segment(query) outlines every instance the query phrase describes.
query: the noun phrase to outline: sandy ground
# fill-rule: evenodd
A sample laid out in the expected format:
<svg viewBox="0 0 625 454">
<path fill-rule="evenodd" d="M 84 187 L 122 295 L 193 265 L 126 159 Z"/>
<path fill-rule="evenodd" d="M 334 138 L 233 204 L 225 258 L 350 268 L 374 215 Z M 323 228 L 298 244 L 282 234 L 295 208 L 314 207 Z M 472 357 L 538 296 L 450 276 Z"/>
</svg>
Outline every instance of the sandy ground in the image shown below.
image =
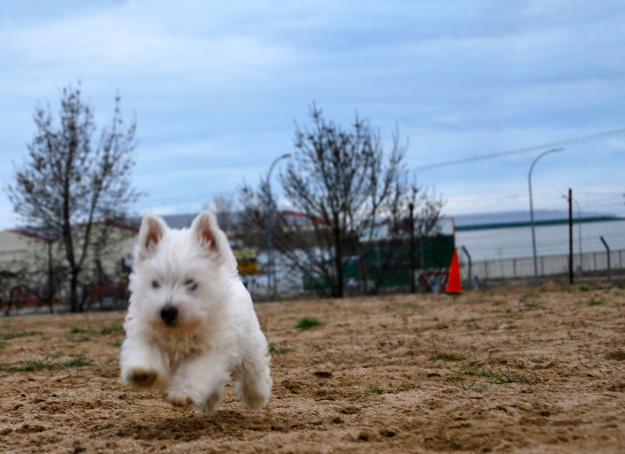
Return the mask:
<svg viewBox="0 0 625 454">
<path fill-rule="evenodd" d="M 475 452 L 625 452 L 625 290 L 615 288 L 593 289 L 579 287 L 514 290 L 465 294 L 456 298 L 441 296 L 398 296 L 331 301 L 289 302 L 258 304 L 257 311 L 273 347 L 274 395 L 267 409 L 255 412 L 244 409 L 230 388 L 224 403 L 214 415 L 200 416 L 191 409 L 174 408 L 162 400 L 156 391 L 132 392 L 120 387 L 117 377 L 122 313 L 94 313 L 77 315 L 0 318 L 0 452 L 417 452 L 464 451 Z M 316 317 L 324 325 L 301 331 L 295 327 L 302 317 Z"/>
</svg>

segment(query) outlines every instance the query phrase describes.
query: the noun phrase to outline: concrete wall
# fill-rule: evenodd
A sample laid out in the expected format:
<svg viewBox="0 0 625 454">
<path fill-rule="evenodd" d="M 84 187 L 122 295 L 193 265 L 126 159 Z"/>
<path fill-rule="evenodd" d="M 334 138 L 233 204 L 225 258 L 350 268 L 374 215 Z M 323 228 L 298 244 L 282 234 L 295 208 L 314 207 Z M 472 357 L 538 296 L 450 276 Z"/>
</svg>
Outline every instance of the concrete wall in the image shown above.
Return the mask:
<svg viewBox="0 0 625 454">
<path fill-rule="evenodd" d="M 0 232 L 0 270 L 15 271 L 24 266 L 33 267 L 39 255 L 47 255 L 48 242 L 32 238 L 13 231 L 8 230 Z"/>
<path fill-rule="evenodd" d="M 16 271 L 25 268 L 29 275 L 29 281 L 34 282 L 38 281 L 45 282 L 47 277 L 49 243 L 40 239 L 33 238 L 18 232 L 9 230 L 0 232 L 0 271 Z M 101 257 L 102 265 L 106 274 L 110 276 L 116 276 L 121 274 L 121 259 L 132 254 L 137 232 L 131 229 L 114 227 Z M 54 266 L 67 266 L 64 260 L 65 256 L 62 241 L 58 240 L 50 244 L 52 255 L 52 262 Z M 88 281 L 94 278 L 95 258 L 92 247 L 89 248 L 85 263 L 85 272 L 82 280 Z M 97 235 L 97 226 L 94 226 L 94 235 Z M 81 245 L 77 243 L 77 255 Z"/>
</svg>

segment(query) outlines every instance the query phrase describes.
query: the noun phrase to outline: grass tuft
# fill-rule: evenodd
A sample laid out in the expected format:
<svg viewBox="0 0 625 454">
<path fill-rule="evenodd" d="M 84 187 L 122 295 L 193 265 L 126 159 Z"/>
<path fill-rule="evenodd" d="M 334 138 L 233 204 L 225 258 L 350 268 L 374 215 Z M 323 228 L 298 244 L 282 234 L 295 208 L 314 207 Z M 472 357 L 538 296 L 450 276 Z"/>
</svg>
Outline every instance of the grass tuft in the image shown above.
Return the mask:
<svg viewBox="0 0 625 454">
<path fill-rule="evenodd" d="M 28 359 L 10 364 L 0 363 L 0 371 L 11 372 L 13 373 L 18 372 L 34 372 L 44 370 L 50 370 L 62 368 L 78 368 L 88 366 L 93 364 L 93 361 L 80 357 L 76 357 L 68 361 L 60 363 L 51 361 L 49 357 L 44 359 Z M 58 357 L 58 355 L 53 355 L 53 357 Z"/>
<path fill-rule="evenodd" d="M 124 329 L 122 325 L 118 324 L 112 324 L 103 327 L 100 332 L 100 334 L 105 335 L 122 334 L 124 333 Z"/>
<path fill-rule="evenodd" d="M 465 356 L 461 354 L 453 352 L 441 352 L 434 355 L 430 358 L 434 361 L 445 361 L 449 362 L 454 361 L 462 361 L 467 360 Z"/>
<path fill-rule="evenodd" d="M 306 317 L 299 320 L 296 326 L 300 331 L 306 330 L 323 325 L 323 322 L 315 318 L 312 318 Z"/>
<path fill-rule="evenodd" d="M 537 380 L 534 378 L 529 378 L 525 376 L 510 373 L 495 371 L 484 367 L 479 370 L 478 376 L 486 378 L 488 382 L 495 385 L 510 384 L 521 384 L 532 385 L 537 383 Z"/>
<path fill-rule="evenodd" d="M 17 363 L 9 364 L 0 364 L 0 370 L 8 372 L 29 372 L 43 370 L 48 370 L 54 368 L 55 364 L 47 360 L 28 359 Z"/>
<path fill-rule="evenodd" d="M 468 376 L 481 377 L 488 383 L 494 385 L 515 384 L 535 385 L 538 381 L 536 377 L 531 378 L 523 375 L 506 372 L 496 371 L 484 366 L 478 367 L 472 364 L 465 364 L 459 374 L 458 378 L 461 382 L 463 380 L 462 376 Z"/>
<path fill-rule="evenodd" d="M 598 299 L 593 298 L 589 300 L 587 304 L 590 306 L 592 306 L 603 305 L 603 301 Z"/>
<path fill-rule="evenodd" d="M 23 331 L 21 332 L 9 333 L 2 335 L 1 339 L 5 340 L 9 340 L 17 338 L 29 337 L 39 335 L 41 334 L 41 332 L 35 331 Z"/>
<path fill-rule="evenodd" d="M 269 343 L 269 353 L 273 353 L 280 354 L 288 353 L 293 351 L 293 348 L 286 346 L 280 346 L 273 343 Z"/>
<path fill-rule="evenodd" d="M 90 333 L 90 329 L 85 327 L 79 326 L 74 327 L 70 328 L 69 333 L 72 334 L 85 334 Z"/>
<path fill-rule="evenodd" d="M 381 389 L 378 384 L 373 384 L 375 385 L 370 386 L 368 390 L 367 391 L 368 394 L 375 395 L 380 395 L 384 393 L 384 390 Z"/>
<path fill-rule="evenodd" d="M 80 357 L 76 357 L 71 360 L 65 362 L 60 365 L 63 368 L 79 368 L 87 366 L 93 364 L 93 361 Z"/>
<path fill-rule="evenodd" d="M 468 364 L 465 364 L 462 369 L 461 373 L 462 375 L 471 376 L 477 375 L 479 371 L 477 368 L 472 365 Z"/>
<path fill-rule="evenodd" d="M 519 375 L 510 374 L 499 372 L 497 373 L 493 373 L 490 383 L 498 385 L 499 384 L 515 384 L 533 385 L 537 383 L 537 378 L 530 378 L 525 376 Z"/>
</svg>

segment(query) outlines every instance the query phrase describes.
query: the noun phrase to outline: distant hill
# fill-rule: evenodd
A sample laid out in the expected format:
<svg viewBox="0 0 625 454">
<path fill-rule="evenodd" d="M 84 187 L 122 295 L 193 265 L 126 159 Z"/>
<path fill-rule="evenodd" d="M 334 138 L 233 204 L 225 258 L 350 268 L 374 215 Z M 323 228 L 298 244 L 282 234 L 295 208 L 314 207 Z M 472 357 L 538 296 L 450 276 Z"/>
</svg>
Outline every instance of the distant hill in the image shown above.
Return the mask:
<svg viewBox="0 0 625 454">
<path fill-rule="evenodd" d="M 451 216 L 455 222 L 456 229 L 460 231 L 465 230 L 473 230 L 491 228 L 503 228 L 510 227 L 525 226 L 530 223 L 530 214 L 528 209 L 523 211 L 493 212 L 487 213 L 465 214 Z M 534 210 L 534 218 L 537 225 L 542 225 L 559 224 L 568 222 L 568 212 L 564 210 Z M 581 218 L 582 222 L 593 222 L 615 220 L 621 219 L 613 214 L 594 212 L 581 212 Z M 578 215 L 574 211 L 574 221 L 578 221 Z"/>
<path fill-rule="evenodd" d="M 443 219 L 453 219 L 457 231 L 464 231 L 527 226 L 530 222 L 529 210 L 481 213 L 453 215 L 446 215 Z M 568 222 L 568 212 L 564 210 L 542 210 L 534 210 L 535 221 L 537 225 L 547 225 L 560 224 Z M 171 228 L 181 228 L 190 226 L 197 213 L 171 214 L 161 216 Z M 612 214 L 588 211 L 581 213 L 582 222 L 596 222 L 622 219 Z M 127 219 L 127 223 L 138 228 L 141 223 L 141 217 L 132 217 Z M 447 233 L 451 233 L 451 222 L 443 223 L 443 230 Z M 236 222 L 240 214 L 239 212 L 233 212 L 228 215 Z M 578 221 L 577 212 L 574 212 L 574 222 Z M 447 223 L 449 228 L 444 228 Z"/>
</svg>

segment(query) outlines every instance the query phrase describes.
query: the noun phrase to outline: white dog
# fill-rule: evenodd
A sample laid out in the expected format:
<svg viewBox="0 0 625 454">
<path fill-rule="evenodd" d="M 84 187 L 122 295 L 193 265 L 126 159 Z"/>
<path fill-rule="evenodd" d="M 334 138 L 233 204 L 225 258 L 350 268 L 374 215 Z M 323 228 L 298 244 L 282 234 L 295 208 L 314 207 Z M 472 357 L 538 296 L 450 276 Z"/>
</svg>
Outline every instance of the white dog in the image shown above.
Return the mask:
<svg viewBox="0 0 625 454">
<path fill-rule="evenodd" d="M 134 256 L 134 267 L 130 279 L 131 299 L 124 325 L 126 338 L 122 346 L 120 361 L 122 383 L 137 388 L 155 385 L 162 389 L 167 400 L 176 405 L 192 404 L 201 412 L 210 412 L 220 402 L 225 385 L 234 374 L 237 392 L 250 408 L 261 408 L 268 402 L 271 392 L 270 360 L 266 338 L 261 331 L 250 295 L 238 277 L 236 261 L 225 235 L 219 228 L 214 215 L 206 210 L 194 220 L 190 229 L 170 230 L 160 218 L 147 215 L 143 219 Z"/>
</svg>

